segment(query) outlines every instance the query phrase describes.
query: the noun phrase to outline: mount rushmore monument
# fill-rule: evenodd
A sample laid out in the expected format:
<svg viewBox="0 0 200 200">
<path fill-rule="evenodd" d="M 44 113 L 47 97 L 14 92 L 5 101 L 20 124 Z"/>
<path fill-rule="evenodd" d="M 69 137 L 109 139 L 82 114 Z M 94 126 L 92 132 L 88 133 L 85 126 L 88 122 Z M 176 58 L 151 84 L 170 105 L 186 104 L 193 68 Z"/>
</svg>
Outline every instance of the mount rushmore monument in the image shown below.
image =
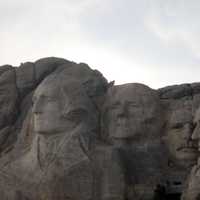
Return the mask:
<svg viewBox="0 0 200 200">
<path fill-rule="evenodd" d="M 112 82 L 108 83 L 106 79 L 99 71 L 91 69 L 87 64 L 82 63 L 78 64 L 61 58 L 50 57 L 31 62 L 22 63 L 19 67 L 4 65 L 0 67 L 0 196 L 0 200 L 200 200 L 200 83 L 195 83 L 169 86 L 155 90 L 143 84 L 135 83 L 116 85 Z"/>
</svg>

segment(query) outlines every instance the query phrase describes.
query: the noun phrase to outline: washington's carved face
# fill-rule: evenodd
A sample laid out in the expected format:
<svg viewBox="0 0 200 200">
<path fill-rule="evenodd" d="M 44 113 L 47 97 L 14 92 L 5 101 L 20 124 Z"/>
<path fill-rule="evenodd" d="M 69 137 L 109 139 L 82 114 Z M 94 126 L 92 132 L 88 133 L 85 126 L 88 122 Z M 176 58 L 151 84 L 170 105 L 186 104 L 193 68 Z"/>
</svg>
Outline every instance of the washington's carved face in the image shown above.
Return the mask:
<svg viewBox="0 0 200 200">
<path fill-rule="evenodd" d="M 44 134 L 49 134 L 53 133 L 62 132 L 64 131 L 66 127 L 65 122 L 61 115 L 63 107 L 62 109 L 61 101 L 59 98 L 59 88 L 53 87 L 55 86 L 42 84 L 36 89 L 33 99 L 33 104 L 34 124 L 34 129 L 37 133 Z"/>
<path fill-rule="evenodd" d="M 33 107 L 34 125 L 34 129 L 36 133 L 43 134 L 53 134 L 70 131 L 77 126 L 84 120 L 84 126 L 92 126 L 92 120 L 94 120 L 93 116 L 96 114 L 94 108 L 86 94 L 81 92 L 82 91 L 78 84 L 77 88 L 75 83 L 69 82 L 64 92 L 63 86 L 55 82 L 51 84 L 51 81 L 46 80 L 42 82 L 36 90 L 33 97 Z"/>
<path fill-rule="evenodd" d="M 183 107 L 173 110 L 172 111 L 167 130 L 167 145 L 170 153 L 176 162 L 177 162 L 182 165 L 193 165 L 196 160 L 198 155 L 197 152 L 197 147 L 195 142 L 191 138 L 193 130 L 192 114 L 191 105 L 186 103 L 181 106 Z"/>
<path fill-rule="evenodd" d="M 110 98 L 109 104 L 107 109 L 108 117 L 108 128 L 109 136 L 115 138 L 137 138 L 137 137 L 141 138 L 142 136 L 146 137 L 154 135 L 159 130 L 160 126 L 159 120 L 160 110 L 158 99 L 154 91 L 147 87 L 141 84 L 127 84 L 120 86 L 115 86 L 110 92 L 109 98 Z"/>
</svg>

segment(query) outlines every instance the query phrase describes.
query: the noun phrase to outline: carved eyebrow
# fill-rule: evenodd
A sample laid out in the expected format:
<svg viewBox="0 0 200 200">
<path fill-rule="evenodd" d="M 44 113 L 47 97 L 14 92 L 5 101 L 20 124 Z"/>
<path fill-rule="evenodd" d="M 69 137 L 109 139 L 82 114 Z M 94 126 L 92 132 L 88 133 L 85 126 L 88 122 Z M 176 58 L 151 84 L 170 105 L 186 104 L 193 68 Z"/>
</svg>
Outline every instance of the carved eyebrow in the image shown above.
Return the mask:
<svg viewBox="0 0 200 200">
<path fill-rule="evenodd" d="M 43 99 L 52 100 L 53 101 L 57 99 L 57 97 L 55 96 L 48 95 L 50 96 L 47 95 L 49 94 L 43 94 L 39 95 L 39 97 L 35 95 L 33 95 L 32 100 L 34 102 L 38 99 Z"/>
<path fill-rule="evenodd" d="M 115 102 L 114 101 L 112 105 L 120 105 L 120 102 L 118 101 Z"/>
<path fill-rule="evenodd" d="M 52 95 L 47 93 L 45 95 L 44 93 L 40 95 L 42 98 L 47 97 L 52 97 Z"/>
</svg>

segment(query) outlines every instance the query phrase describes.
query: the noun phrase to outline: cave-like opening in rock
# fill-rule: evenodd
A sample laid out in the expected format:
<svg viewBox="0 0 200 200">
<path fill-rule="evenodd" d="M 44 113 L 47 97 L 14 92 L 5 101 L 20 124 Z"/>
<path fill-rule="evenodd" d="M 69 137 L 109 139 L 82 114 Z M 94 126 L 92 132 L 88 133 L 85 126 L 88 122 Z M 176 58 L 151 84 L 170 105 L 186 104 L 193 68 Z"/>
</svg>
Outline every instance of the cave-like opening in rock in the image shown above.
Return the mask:
<svg viewBox="0 0 200 200">
<path fill-rule="evenodd" d="M 153 199 L 156 200 L 181 200 L 181 194 L 179 193 L 169 193 L 171 194 L 167 194 L 159 195 L 159 198 L 158 196 Z"/>
<path fill-rule="evenodd" d="M 180 200 L 181 198 L 181 193 L 173 193 L 169 194 L 166 194 L 166 197 L 163 199 L 168 200 Z"/>
<path fill-rule="evenodd" d="M 157 185 L 155 190 L 154 191 L 154 196 L 153 200 L 181 200 L 181 191 L 183 190 L 180 190 L 179 186 L 183 185 L 180 183 L 182 182 L 173 182 L 173 187 L 174 185 L 177 187 L 168 188 L 167 189 L 165 185 L 157 184 L 159 185 Z M 170 186 L 169 181 L 167 185 Z"/>
</svg>

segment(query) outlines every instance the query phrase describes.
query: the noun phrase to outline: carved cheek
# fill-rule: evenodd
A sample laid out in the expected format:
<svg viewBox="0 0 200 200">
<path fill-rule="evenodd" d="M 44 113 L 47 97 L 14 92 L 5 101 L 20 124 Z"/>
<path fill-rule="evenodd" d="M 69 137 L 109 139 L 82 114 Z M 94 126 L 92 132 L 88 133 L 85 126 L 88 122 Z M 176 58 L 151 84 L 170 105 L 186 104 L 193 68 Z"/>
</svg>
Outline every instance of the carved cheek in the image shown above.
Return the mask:
<svg viewBox="0 0 200 200">
<path fill-rule="evenodd" d="M 173 149 L 176 151 L 177 148 L 181 146 L 182 143 L 181 130 L 177 129 L 171 129 L 170 131 L 169 129 L 168 139 L 168 143 L 172 150 Z"/>
</svg>

